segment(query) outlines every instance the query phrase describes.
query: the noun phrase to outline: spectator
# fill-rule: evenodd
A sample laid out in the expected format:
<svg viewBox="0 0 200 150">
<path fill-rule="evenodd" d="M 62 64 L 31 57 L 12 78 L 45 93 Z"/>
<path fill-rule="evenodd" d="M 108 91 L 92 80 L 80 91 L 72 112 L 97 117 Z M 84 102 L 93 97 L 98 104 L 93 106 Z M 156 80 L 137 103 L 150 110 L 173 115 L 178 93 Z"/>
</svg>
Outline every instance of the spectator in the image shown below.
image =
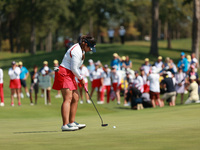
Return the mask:
<svg viewBox="0 0 200 150">
<path fill-rule="evenodd" d="M 135 88 L 135 83 L 129 90 L 127 94 L 126 99 L 127 101 L 131 101 L 131 109 L 137 109 L 137 104 L 142 103 L 142 99 L 141 96 L 142 94 L 140 90 L 136 87 Z"/>
<path fill-rule="evenodd" d="M 154 65 L 152 68 L 152 72 L 148 77 L 149 82 L 150 80 L 150 97 L 152 105 L 155 109 L 156 105 L 156 100 L 161 107 L 160 94 L 160 85 L 159 81 L 160 75 L 156 73 L 157 71 L 157 69 Z"/>
<path fill-rule="evenodd" d="M 59 69 L 59 64 L 58 60 L 55 60 L 53 61 L 54 65 L 54 71 L 58 69 Z M 61 98 L 62 97 L 60 93 L 61 93 L 60 90 L 57 90 L 57 96 L 56 94 L 55 98 Z M 54 74 L 55 74 L 55 73 L 54 72 Z"/>
<path fill-rule="evenodd" d="M 0 106 L 3 106 L 1 107 L 5 106 L 4 101 L 4 97 L 3 84 L 3 71 L 0 67 L 0 95 L 1 101 Z"/>
<path fill-rule="evenodd" d="M 171 71 L 172 73 L 173 74 L 177 73 L 177 68 L 172 59 L 170 59 L 169 64 L 170 62 L 170 66 L 173 68 L 169 69 L 170 73 Z"/>
<path fill-rule="evenodd" d="M 115 92 L 118 106 L 121 102 L 120 101 L 120 94 L 121 80 L 121 76 L 119 72 L 118 70 L 117 72 L 117 66 L 115 65 L 116 66 L 112 66 L 111 75 L 111 81 L 113 89 Z"/>
<path fill-rule="evenodd" d="M 47 100 L 47 104 L 50 105 L 51 105 L 51 95 L 50 94 L 51 90 L 51 86 L 46 88 Z M 50 78 L 51 78 L 51 73 L 48 71 L 50 70 L 49 67 L 45 66 L 43 70 L 42 71 L 42 76 L 46 76 Z M 51 81 L 51 80 L 50 79 L 50 81 Z M 50 85 L 51 85 L 51 84 L 50 83 Z"/>
<path fill-rule="evenodd" d="M 129 101 L 127 101 L 126 97 L 129 89 L 132 87 L 134 79 L 130 71 L 127 70 L 126 72 L 126 76 L 124 78 L 124 106 L 130 106 L 131 102 Z M 128 86 L 126 86 L 126 83 L 128 83 Z M 129 98 L 128 100 L 130 100 Z"/>
<path fill-rule="evenodd" d="M 37 104 L 37 96 L 39 89 L 39 78 L 38 80 L 39 75 L 38 71 L 38 67 L 36 65 L 33 67 L 33 71 L 30 73 L 31 77 L 31 81 L 30 94 L 30 100 L 31 104 L 29 105 L 34 105 L 32 96 L 33 90 L 35 94 L 35 104 Z"/>
<path fill-rule="evenodd" d="M 125 62 L 126 58 L 127 57 L 123 56 L 121 58 L 120 69 L 124 71 L 125 71 L 127 67 L 126 66 Z"/>
<path fill-rule="evenodd" d="M 87 68 L 88 67 L 86 67 L 82 64 L 80 68 L 79 67 L 80 75 L 82 75 L 83 79 L 85 82 L 85 86 L 88 90 L 88 81 L 87 77 L 89 77 L 89 72 Z M 78 82 L 79 91 L 81 100 L 80 101 L 81 104 L 83 104 L 83 91 L 85 93 L 86 101 L 88 104 L 91 104 L 91 100 L 90 100 L 88 95 L 84 89 L 85 88 L 81 85 L 82 84 Z"/>
<path fill-rule="evenodd" d="M 195 102 L 199 101 L 198 89 L 198 85 L 196 81 L 194 80 L 196 80 L 196 76 L 194 75 L 193 74 L 190 78 L 191 82 L 190 86 L 188 88 L 190 95 L 189 93 L 189 97 L 186 101 L 185 104 L 195 103 Z"/>
<path fill-rule="evenodd" d="M 112 44 L 113 43 L 114 35 L 114 31 L 111 27 L 108 31 L 109 42 Z"/>
<path fill-rule="evenodd" d="M 48 67 L 49 71 L 48 69 L 48 73 L 52 73 L 52 71 L 48 66 L 48 61 L 43 61 L 43 66 L 42 69 L 41 67 L 39 71 L 40 75 L 43 69 L 44 70 L 44 67 L 47 67 Z M 44 89 L 40 89 L 42 90 L 41 93 L 41 97 L 44 97 Z M 43 70 L 43 74 L 44 72 Z"/>
<path fill-rule="evenodd" d="M 92 85 L 91 94 L 91 98 L 96 87 L 97 89 L 97 104 L 102 104 L 102 102 L 100 100 L 100 89 L 103 84 L 102 83 L 102 71 L 103 70 L 99 69 L 99 67 L 98 63 L 95 63 L 95 69 L 91 74 Z"/>
<path fill-rule="evenodd" d="M 157 62 L 155 62 L 155 65 L 157 69 L 157 72 L 160 72 L 162 69 L 163 64 L 162 57 L 163 56 L 159 56 Z"/>
<path fill-rule="evenodd" d="M 183 72 L 185 72 L 185 74 L 188 70 L 188 61 L 186 57 L 185 58 L 185 53 L 183 52 L 181 52 L 181 61 L 180 59 L 177 65 L 179 67 L 177 68 L 182 67 L 183 68 Z"/>
<path fill-rule="evenodd" d="M 146 75 L 148 75 L 150 70 L 151 70 L 151 64 L 149 62 L 149 58 L 145 58 L 144 62 L 145 60 L 145 62 L 142 66 Z"/>
<path fill-rule="evenodd" d="M 89 71 L 89 73 L 91 73 L 95 70 L 95 66 L 92 59 L 89 59 L 88 62 L 89 62 L 89 66 L 87 66 L 87 68 Z"/>
<path fill-rule="evenodd" d="M 110 99 L 111 84 L 111 71 L 108 67 L 108 65 L 104 65 L 104 70 L 102 74 L 103 81 L 103 85 L 101 89 L 101 101 L 104 102 L 104 93 L 106 89 L 107 95 L 107 103 L 109 103 Z"/>
<path fill-rule="evenodd" d="M 183 72 L 181 66 L 178 70 L 178 72 L 179 73 L 175 74 L 176 84 L 175 88 L 176 88 L 177 95 L 180 94 L 181 94 L 181 104 L 183 104 L 184 93 L 185 89 L 185 84 L 186 74 Z"/>
<path fill-rule="evenodd" d="M 140 74 L 143 80 L 143 87 L 144 91 L 142 92 L 148 93 L 149 91 L 149 86 L 150 84 L 148 80 L 147 81 L 147 76 L 144 71 L 143 67 L 141 67 L 140 70 Z"/>
<path fill-rule="evenodd" d="M 119 33 L 120 38 L 121 40 L 121 44 L 124 44 L 125 42 L 125 37 L 126 29 L 125 31 L 124 26 L 120 26 Z"/>
<path fill-rule="evenodd" d="M 142 94 L 144 91 L 144 89 L 143 78 L 140 76 L 138 71 L 135 71 L 135 78 L 133 82 L 133 86 L 134 86 L 139 89 Z"/>
<path fill-rule="evenodd" d="M 30 97 L 30 95 L 28 91 L 27 84 L 26 86 L 26 81 L 29 75 L 29 73 L 26 67 L 24 67 L 22 62 L 21 61 L 18 63 L 21 71 L 20 76 L 21 87 L 22 86 L 23 86 L 25 90 L 27 97 Z M 25 98 L 24 97 L 22 90 L 22 87 L 20 91 L 21 94 L 21 98 Z"/>
<path fill-rule="evenodd" d="M 198 74 L 195 70 L 195 66 L 193 65 L 191 65 L 190 68 L 190 70 L 188 74 L 189 77 L 189 81 L 191 81 L 190 78 L 193 74 L 194 75 L 196 76 L 196 79 L 194 80 L 198 81 Z"/>
<path fill-rule="evenodd" d="M 192 53 L 191 56 L 191 61 L 190 65 L 194 65 L 196 69 L 198 66 L 198 61 L 195 55 L 195 53 Z"/>
<path fill-rule="evenodd" d="M 21 106 L 20 95 L 21 82 L 20 81 L 20 72 L 21 72 L 19 67 L 16 66 L 16 62 L 14 61 L 10 64 L 12 64 L 12 66 L 10 69 L 9 67 L 8 74 L 10 77 L 10 84 L 9 86 L 11 90 L 11 106 L 14 106 L 14 95 L 15 91 L 17 93 L 18 105 L 19 106 Z"/>
<path fill-rule="evenodd" d="M 120 70 L 121 59 L 117 53 L 113 53 L 113 60 L 111 62 L 111 66 L 110 64 L 111 67 L 116 66 L 117 66 L 117 70 Z"/>
<path fill-rule="evenodd" d="M 175 106 L 175 102 L 176 94 L 175 88 L 172 78 L 169 76 L 171 76 L 171 72 L 167 71 L 169 72 L 164 72 L 163 77 L 164 75 L 164 78 L 161 83 L 161 88 L 166 89 L 166 91 L 163 96 L 161 100 L 161 102 L 160 107 L 164 107 L 164 100 L 166 100 L 170 99 L 169 101 L 169 105 L 171 106 Z M 168 78 L 167 76 L 168 74 Z"/>
<path fill-rule="evenodd" d="M 126 58 L 124 62 L 126 66 L 126 69 L 129 68 L 131 69 L 132 67 L 132 62 L 129 58 L 129 56 L 126 56 Z"/>
</svg>

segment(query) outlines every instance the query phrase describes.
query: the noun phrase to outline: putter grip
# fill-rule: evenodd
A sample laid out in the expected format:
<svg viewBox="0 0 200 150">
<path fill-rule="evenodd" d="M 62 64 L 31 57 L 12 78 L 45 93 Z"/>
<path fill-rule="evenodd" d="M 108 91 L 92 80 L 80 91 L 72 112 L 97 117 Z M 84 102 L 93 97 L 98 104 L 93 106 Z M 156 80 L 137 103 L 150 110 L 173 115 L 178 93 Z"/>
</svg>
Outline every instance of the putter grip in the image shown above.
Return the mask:
<svg viewBox="0 0 200 150">
<path fill-rule="evenodd" d="M 88 91 L 88 90 L 86 86 L 87 85 L 84 85 L 84 89 L 87 93 Z"/>
</svg>

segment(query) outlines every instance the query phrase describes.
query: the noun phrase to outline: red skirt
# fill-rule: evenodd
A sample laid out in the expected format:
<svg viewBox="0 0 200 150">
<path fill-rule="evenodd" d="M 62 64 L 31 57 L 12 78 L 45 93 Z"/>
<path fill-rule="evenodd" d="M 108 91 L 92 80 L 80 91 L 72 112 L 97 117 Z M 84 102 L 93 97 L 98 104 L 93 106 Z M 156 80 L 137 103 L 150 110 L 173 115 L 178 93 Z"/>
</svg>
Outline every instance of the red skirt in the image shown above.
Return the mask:
<svg viewBox="0 0 200 150">
<path fill-rule="evenodd" d="M 101 79 L 94 79 L 92 82 L 92 88 L 101 87 Z"/>
<path fill-rule="evenodd" d="M 20 79 L 12 79 L 14 80 L 10 80 L 10 83 L 9 88 L 12 89 L 17 89 L 21 88 L 21 84 Z"/>
<path fill-rule="evenodd" d="M 118 87 L 117 84 L 119 83 L 113 83 L 113 85 L 112 83 L 113 89 L 116 93 L 117 90 L 121 88 L 121 84 L 120 83 Z"/>
<path fill-rule="evenodd" d="M 57 72 L 55 72 L 55 76 L 54 83 L 52 88 L 56 90 L 60 90 L 64 88 L 67 88 L 71 90 L 71 91 L 73 90 L 77 90 L 77 84 L 75 79 L 75 75 L 72 72 L 72 71 L 65 68 L 61 66 L 59 66 L 59 71 Z"/>
</svg>

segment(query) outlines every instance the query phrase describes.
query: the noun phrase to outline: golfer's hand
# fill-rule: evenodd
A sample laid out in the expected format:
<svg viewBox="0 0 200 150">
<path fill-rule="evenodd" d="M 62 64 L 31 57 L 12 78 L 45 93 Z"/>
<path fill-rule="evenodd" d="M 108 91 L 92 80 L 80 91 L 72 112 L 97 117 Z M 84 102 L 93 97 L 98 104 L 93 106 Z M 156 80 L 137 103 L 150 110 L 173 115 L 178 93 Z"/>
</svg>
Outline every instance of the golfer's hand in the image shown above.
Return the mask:
<svg viewBox="0 0 200 150">
<path fill-rule="evenodd" d="M 85 83 L 84 79 L 80 80 L 79 79 L 80 84 L 84 87 Z"/>
</svg>

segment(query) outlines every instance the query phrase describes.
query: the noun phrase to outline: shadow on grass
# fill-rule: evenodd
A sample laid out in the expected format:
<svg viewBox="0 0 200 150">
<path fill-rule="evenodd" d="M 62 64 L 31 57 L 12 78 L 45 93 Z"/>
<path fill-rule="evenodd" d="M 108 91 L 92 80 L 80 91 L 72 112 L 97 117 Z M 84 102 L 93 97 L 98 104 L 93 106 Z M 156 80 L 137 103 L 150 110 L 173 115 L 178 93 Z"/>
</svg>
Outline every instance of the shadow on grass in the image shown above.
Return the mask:
<svg viewBox="0 0 200 150">
<path fill-rule="evenodd" d="M 60 132 L 58 131 L 30 131 L 26 132 L 15 132 L 12 134 L 28 134 L 35 133 L 33 134 L 38 133 L 47 133 Z"/>
</svg>

